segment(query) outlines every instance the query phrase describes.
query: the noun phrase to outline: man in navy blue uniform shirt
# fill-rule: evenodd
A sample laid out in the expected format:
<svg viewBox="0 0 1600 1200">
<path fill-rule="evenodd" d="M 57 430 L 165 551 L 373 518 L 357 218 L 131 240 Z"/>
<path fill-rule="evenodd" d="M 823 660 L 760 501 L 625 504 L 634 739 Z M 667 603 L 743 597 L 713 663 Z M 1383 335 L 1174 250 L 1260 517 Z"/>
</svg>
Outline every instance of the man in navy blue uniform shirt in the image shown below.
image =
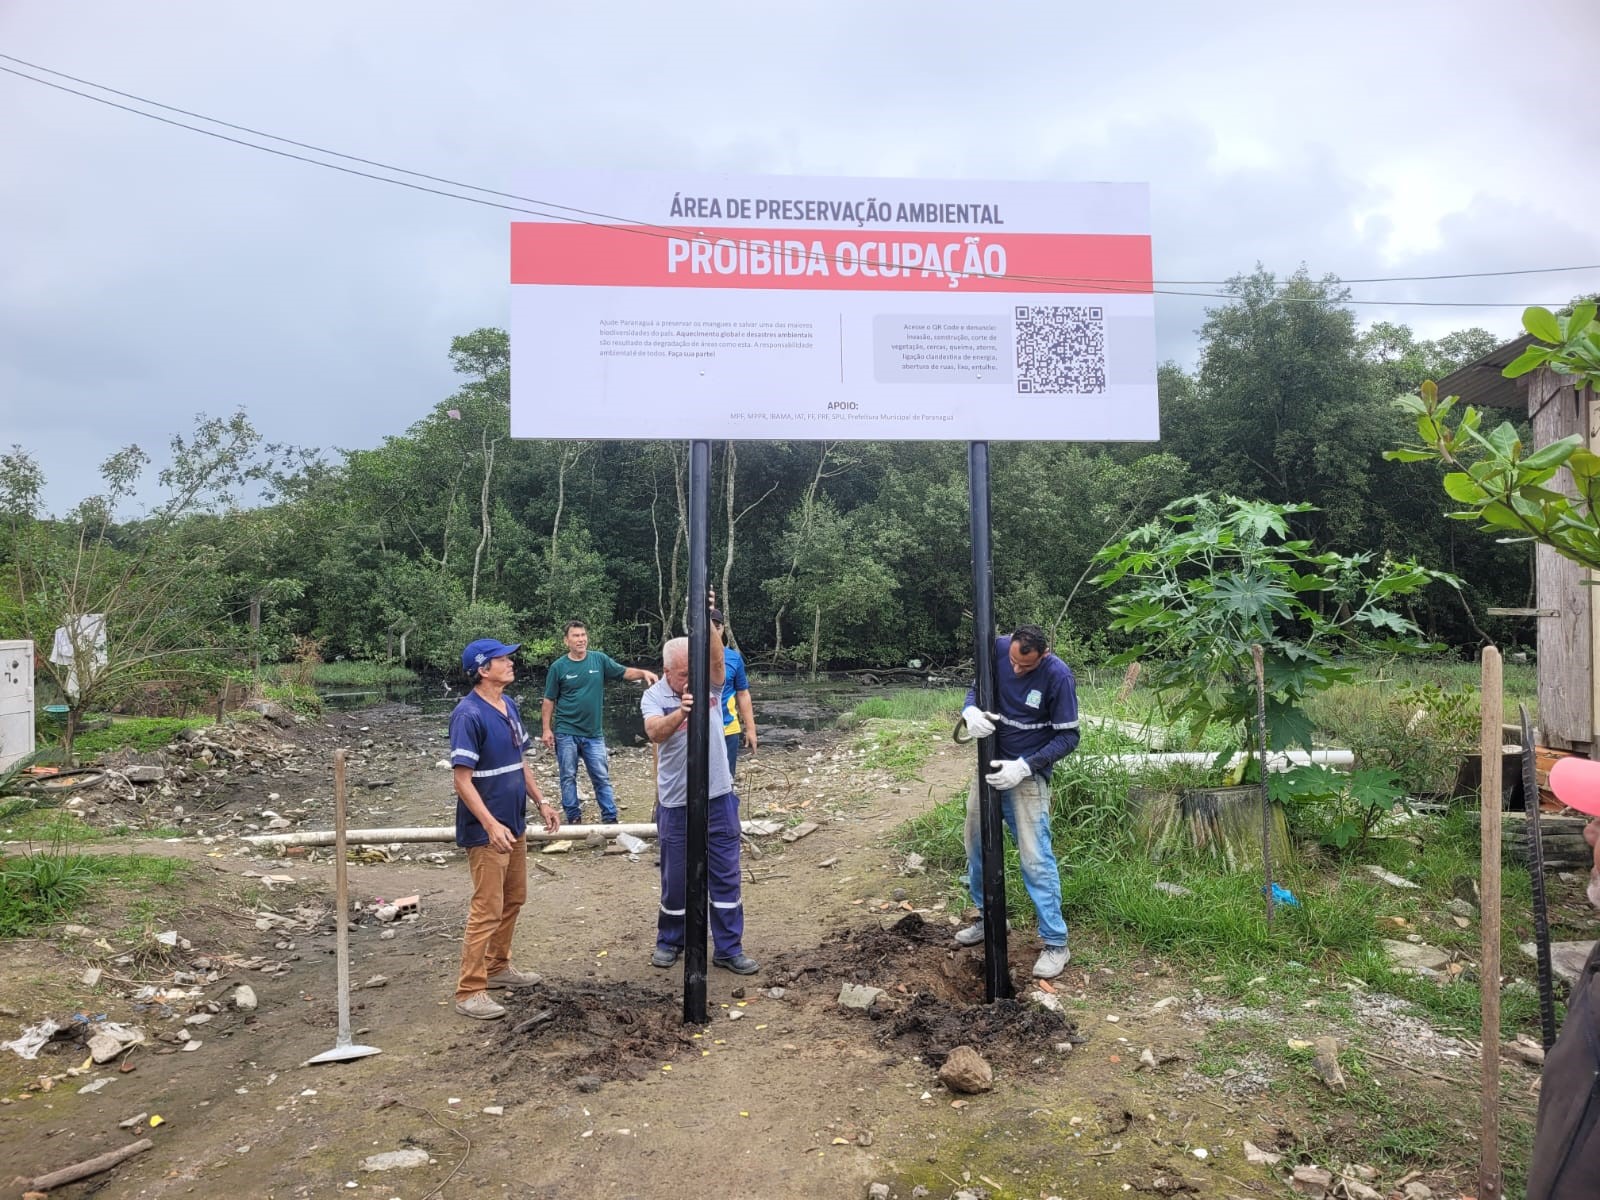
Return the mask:
<svg viewBox="0 0 1600 1200">
<path fill-rule="evenodd" d="M 517 705 L 504 691 L 516 677 L 511 657 L 520 647 L 482 638 L 466 646 L 461 663 L 475 684 L 451 714 L 450 735 L 456 806 L 456 843 L 467 851 L 473 887 L 455 998 L 456 1012 L 479 1020 L 504 1018 L 507 1010 L 488 996 L 488 988 L 526 988 L 540 983 L 538 974 L 517 969 L 509 960 L 515 924 L 526 897 L 526 803 L 530 797 L 538 806 L 546 830 L 557 832 L 560 818 L 543 797 L 524 754 L 532 742 L 523 725 Z"/>
<path fill-rule="evenodd" d="M 1036 625 L 1019 625 L 1011 636 L 994 639 L 997 713 L 987 714 L 976 707 L 975 691 L 968 691 L 962 715 L 968 732 L 974 739 L 996 734 L 996 758 L 985 780 L 1000 793 L 1002 815 L 1018 849 L 1023 883 L 1036 909 L 1039 936 L 1044 945 L 1032 974 L 1047 979 L 1059 976 L 1069 960 L 1068 931 L 1062 911 L 1059 869 L 1053 851 L 1050 829 L 1050 775 L 1054 763 L 1077 747 L 1080 735 L 1074 676 L 1065 663 L 1049 651 L 1046 633 Z M 981 911 L 983 886 L 979 783 L 975 777 L 968 797 L 965 833 L 970 892 Z M 976 945 L 983 941 L 982 918 L 954 935 L 959 945 Z"/>
</svg>

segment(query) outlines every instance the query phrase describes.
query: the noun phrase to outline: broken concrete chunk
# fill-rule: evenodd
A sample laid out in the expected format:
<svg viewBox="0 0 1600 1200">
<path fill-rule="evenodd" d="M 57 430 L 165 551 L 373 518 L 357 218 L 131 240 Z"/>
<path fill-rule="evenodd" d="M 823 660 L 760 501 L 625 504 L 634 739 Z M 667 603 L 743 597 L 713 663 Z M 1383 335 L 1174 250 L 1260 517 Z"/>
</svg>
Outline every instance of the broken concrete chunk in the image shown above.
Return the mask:
<svg viewBox="0 0 1600 1200">
<path fill-rule="evenodd" d="M 1246 1139 L 1243 1144 L 1247 1163 L 1261 1165 L 1275 1165 L 1282 1160 L 1283 1154 L 1262 1150 Z"/>
<path fill-rule="evenodd" d="M 574 843 L 569 839 L 562 839 L 550 843 L 543 848 L 541 852 L 544 854 L 556 854 L 567 853 L 571 851 Z"/>
<path fill-rule="evenodd" d="M 793 843 L 814 832 L 820 827 L 817 823 L 808 821 L 795 826 L 783 833 L 782 840 L 787 843 Z"/>
<path fill-rule="evenodd" d="M 254 1011 L 258 1005 L 257 997 L 252 988 L 247 985 L 239 985 L 234 990 L 230 998 L 231 1005 L 238 1011 Z"/>
<path fill-rule="evenodd" d="M 1323 1036 L 1315 1039 L 1314 1046 L 1313 1069 L 1321 1081 L 1334 1092 L 1341 1093 L 1346 1090 L 1346 1082 L 1338 1061 L 1338 1043 L 1332 1036 Z"/>
<path fill-rule="evenodd" d="M 839 1005 L 846 1008 L 864 1010 L 870 1008 L 880 995 L 884 994 L 883 989 L 846 982 L 842 985 L 838 998 Z"/>
<path fill-rule="evenodd" d="M 95 1026 L 87 1044 L 94 1062 L 103 1063 L 112 1060 L 129 1048 L 145 1041 L 145 1035 L 142 1029 L 113 1022 L 103 1022 Z"/>
<path fill-rule="evenodd" d="M 1565 941 L 1552 943 L 1550 947 L 1551 968 L 1556 977 L 1575 985 L 1581 977 L 1586 959 L 1596 944 L 1592 941 Z M 1519 944 L 1520 951 L 1529 959 L 1536 959 L 1536 948 L 1533 942 Z"/>
<path fill-rule="evenodd" d="M 1396 966 L 1412 970 L 1441 970 L 1450 960 L 1450 954 L 1435 947 L 1390 939 L 1380 939 L 1380 943 Z"/>
<path fill-rule="evenodd" d="M 165 768 L 155 764 L 136 764 L 128 767 L 122 772 L 130 782 L 136 784 L 148 784 L 162 781 L 165 776 Z"/>
<path fill-rule="evenodd" d="M 964 1045 L 953 1048 L 938 1072 L 939 1081 L 950 1090 L 964 1094 L 975 1094 L 991 1090 L 993 1085 L 993 1072 L 991 1067 L 973 1047 Z"/>
<path fill-rule="evenodd" d="M 407 1169 L 428 1165 L 430 1157 L 428 1151 L 416 1147 L 369 1156 L 361 1162 L 361 1170 L 370 1172 L 385 1171 L 395 1169 Z"/>
<path fill-rule="evenodd" d="M 1299 1166 L 1294 1169 L 1290 1182 L 1291 1188 L 1298 1193 L 1311 1197 L 1315 1200 L 1321 1200 L 1328 1195 L 1333 1179 L 1331 1172 L 1325 1169 L 1311 1166 Z"/>
</svg>

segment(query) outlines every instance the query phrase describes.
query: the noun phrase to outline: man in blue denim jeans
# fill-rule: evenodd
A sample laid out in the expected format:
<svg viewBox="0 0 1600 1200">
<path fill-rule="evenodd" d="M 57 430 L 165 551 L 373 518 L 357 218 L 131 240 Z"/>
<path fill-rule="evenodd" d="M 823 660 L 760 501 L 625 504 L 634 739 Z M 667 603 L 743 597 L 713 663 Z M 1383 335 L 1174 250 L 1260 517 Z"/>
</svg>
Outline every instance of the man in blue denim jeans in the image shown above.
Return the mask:
<svg viewBox="0 0 1600 1200">
<path fill-rule="evenodd" d="M 962 714 L 968 732 L 974 739 L 996 734 L 997 759 L 991 761 L 987 782 L 999 792 L 1003 818 L 1017 847 L 1024 884 L 1037 912 L 1038 933 L 1044 947 L 1032 971 L 1035 977 L 1049 979 L 1060 975 L 1070 958 L 1067 926 L 1062 912 L 1060 878 L 1050 834 L 1050 774 L 1054 763 L 1076 748 L 1080 735 L 1074 676 L 1065 663 L 1049 651 L 1046 633 L 1036 625 L 1019 625 L 1011 635 L 994 640 L 997 713 L 988 714 L 976 707 L 975 689 L 968 692 Z M 983 882 L 979 783 L 975 777 L 968 796 L 965 835 L 970 893 L 982 910 Z M 955 940 L 966 947 L 982 943 L 985 929 L 981 920 L 957 931 Z"/>
<path fill-rule="evenodd" d="M 561 801 L 567 824 L 578 824 L 582 814 L 577 788 L 577 765 L 581 758 L 593 786 L 602 823 L 618 823 L 618 813 L 609 774 L 609 758 L 603 735 L 602 704 L 606 680 L 643 681 L 647 687 L 657 682 L 657 675 L 644 669 L 625 667 L 602 652 L 588 649 L 588 630 L 582 621 L 573 620 L 566 623 L 563 636 L 569 652 L 553 662 L 547 672 L 542 711 L 542 742 L 556 754 L 559 769 Z"/>
</svg>

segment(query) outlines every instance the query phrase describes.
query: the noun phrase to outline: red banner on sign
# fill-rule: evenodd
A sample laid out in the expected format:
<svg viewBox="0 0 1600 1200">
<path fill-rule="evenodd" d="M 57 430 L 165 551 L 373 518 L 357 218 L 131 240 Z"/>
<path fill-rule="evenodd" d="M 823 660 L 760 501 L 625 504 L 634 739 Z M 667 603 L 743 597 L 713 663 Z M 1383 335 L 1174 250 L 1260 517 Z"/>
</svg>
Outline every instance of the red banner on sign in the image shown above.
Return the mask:
<svg viewBox="0 0 1600 1200">
<path fill-rule="evenodd" d="M 920 292 L 1094 294 L 1149 294 L 1152 289 L 1151 241 L 1147 235 L 980 233 L 937 231 L 683 229 L 630 225 L 583 225 L 529 222 L 512 224 L 511 283 L 609 287 Z"/>
</svg>

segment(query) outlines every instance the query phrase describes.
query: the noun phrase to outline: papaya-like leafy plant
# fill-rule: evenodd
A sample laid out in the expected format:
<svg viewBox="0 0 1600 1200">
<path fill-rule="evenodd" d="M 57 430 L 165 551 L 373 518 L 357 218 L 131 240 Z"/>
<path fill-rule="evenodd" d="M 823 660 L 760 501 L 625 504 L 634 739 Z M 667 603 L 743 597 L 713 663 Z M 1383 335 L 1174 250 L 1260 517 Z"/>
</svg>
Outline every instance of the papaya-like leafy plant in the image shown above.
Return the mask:
<svg viewBox="0 0 1600 1200">
<path fill-rule="evenodd" d="M 1095 561 L 1105 567 L 1093 582 L 1114 592 L 1112 629 L 1134 639 L 1111 663 L 1142 662 L 1143 680 L 1156 693 L 1169 719 L 1185 722 L 1196 745 L 1208 726 L 1221 725 L 1232 731 L 1230 743 L 1217 757 L 1219 767 L 1240 750 L 1250 751 L 1252 765 L 1261 753 L 1253 733 L 1258 712 L 1251 645 L 1263 645 L 1269 748 L 1311 747 L 1312 725 L 1301 706 L 1307 694 L 1352 679 L 1357 668 L 1341 660 L 1342 653 L 1360 646 L 1406 651 L 1425 648 L 1420 631 L 1393 603 L 1437 580 L 1456 585 L 1453 577 L 1405 560 L 1315 551 L 1308 541 L 1292 536 L 1290 518 L 1315 509 L 1309 504 L 1276 504 L 1224 495 L 1195 495 L 1171 503 L 1154 519 L 1097 553 Z"/>
</svg>

